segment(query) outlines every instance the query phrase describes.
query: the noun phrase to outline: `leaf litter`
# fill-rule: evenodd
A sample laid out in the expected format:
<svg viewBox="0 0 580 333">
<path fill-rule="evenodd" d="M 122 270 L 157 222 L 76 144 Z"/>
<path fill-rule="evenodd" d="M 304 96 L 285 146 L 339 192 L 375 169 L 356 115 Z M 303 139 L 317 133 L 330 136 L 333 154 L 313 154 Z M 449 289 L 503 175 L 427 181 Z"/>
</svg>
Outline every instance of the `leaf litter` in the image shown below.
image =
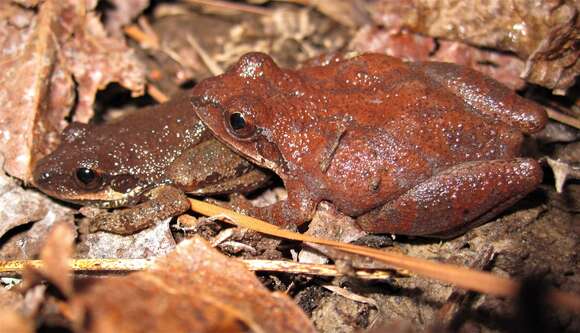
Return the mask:
<svg viewBox="0 0 580 333">
<path fill-rule="evenodd" d="M 73 230 L 68 225 L 60 224 L 53 229 L 46 242 L 42 255 L 43 265 L 40 269 L 30 268 L 25 270 L 22 291 L 29 290 L 45 279 L 51 287 L 45 294 L 44 303 L 57 305 L 53 316 L 59 316 L 66 327 L 74 331 L 93 332 L 187 332 L 215 332 L 220 331 L 243 332 L 314 332 L 314 328 L 306 316 L 288 296 L 279 292 L 270 293 L 239 259 L 225 257 L 198 236 L 182 242 L 169 254 L 157 258 L 149 269 L 120 277 L 110 277 L 86 281 L 82 288 L 73 288 L 73 282 L 68 263 L 73 247 Z M 51 328 L 51 322 L 43 322 L 45 328 Z"/>
</svg>

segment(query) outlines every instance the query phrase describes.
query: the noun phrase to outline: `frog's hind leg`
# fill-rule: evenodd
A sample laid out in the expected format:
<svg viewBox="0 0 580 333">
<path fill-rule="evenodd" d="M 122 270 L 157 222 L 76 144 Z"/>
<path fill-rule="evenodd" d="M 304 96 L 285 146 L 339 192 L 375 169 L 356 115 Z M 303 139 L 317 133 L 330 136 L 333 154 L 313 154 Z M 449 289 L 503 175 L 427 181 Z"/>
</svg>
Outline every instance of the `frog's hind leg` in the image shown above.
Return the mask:
<svg viewBox="0 0 580 333">
<path fill-rule="evenodd" d="M 357 222 L 362 229 L 371 232 L 429 236 L 433 237 L 446 238 L 456 235 L 472 227 L 488 221 L 536 188 L 542 178 L 542 170 L 535 159 L 512 159 L 510 160 L 499 160 L 467 162 L 453 167 L 431 178 L 411 189 L 396 199 L 368 213 L 357 218 Z"/>
<path fill-rule="evenodd" d="M 473 111 L 514 126 L 525 133 L 533 133 L 542 129 L 547 121 L 547 115 L 545 111 L 540 105 L 519 96 L 512 90 L 495 80 L 479 72 L 466 67 L 450 63 L 430 62 L 417 62 L 410 65 L 414 69 L 426 75 L 433 80 L 444 86 L 471 106 Z"/>
</svg>

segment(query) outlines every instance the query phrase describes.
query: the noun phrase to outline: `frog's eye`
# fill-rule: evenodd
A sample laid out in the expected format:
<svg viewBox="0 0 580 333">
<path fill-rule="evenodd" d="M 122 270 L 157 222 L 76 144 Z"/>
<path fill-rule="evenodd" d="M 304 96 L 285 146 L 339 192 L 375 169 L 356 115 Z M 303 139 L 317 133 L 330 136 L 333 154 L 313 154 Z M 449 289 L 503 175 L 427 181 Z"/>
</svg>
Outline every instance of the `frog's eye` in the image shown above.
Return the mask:
<svg viewBox="0 0 580 333">
<path fill-rule="evenodd" d="M 100 178 L 98 173 L 94 170 L 87 168 L 82 167 L 75 170 L 75 179 L 83 186 L 87 188 L 94 188 L 100 185 Z"/>
<path fill-rule="evenodd" d="M 247 117 L 243 113 L 239 112 L 233 112 L 229 114 L 227 121 L 228 128 L 231 133 L 237 137 L 241 139 L 246 139 L 251 137 L 255 132 L 255 127 Z"/>
</svg>

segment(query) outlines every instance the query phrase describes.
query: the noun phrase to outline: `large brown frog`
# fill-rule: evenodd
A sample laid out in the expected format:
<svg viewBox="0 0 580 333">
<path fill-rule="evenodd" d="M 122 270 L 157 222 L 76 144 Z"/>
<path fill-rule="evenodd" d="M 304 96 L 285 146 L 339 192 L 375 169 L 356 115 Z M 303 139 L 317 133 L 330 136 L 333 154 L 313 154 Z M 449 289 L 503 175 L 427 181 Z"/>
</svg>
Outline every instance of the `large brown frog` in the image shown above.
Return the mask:
<svg viewBox="0 0 580 333">
<path fill-rule="evenodd" d="M 288 191 L 288 199 L 267 207 L 253 210 L 253 214 L 277 224 L 300 223 L 310 220 L 319 202 L 323 200 L 331 202 L 342 212 L 354 217 L 363 229 L 372 232 L 448 237 L 463 232 L 466 228 L 485 222 L 532 191 L 542 179 L 542 170 L 534 159 L 517 158 L 524 134 L 540 130 L 548 118 L 540 106 L 520 97 L 499 83 L 472 70 L 448 63 L 407 63 L 385 55 L 366 54 L 346 59 L 333 59 L 325 66 L 312 66 L 297 70 L 280 69 L 266 54 L 251 53 L 244 56 L 224 74 L 201 82 L 193 89 L 194 110 L 217 138 L 258 165 L 272 170 L 281 177 Z"/>
<path fill-rule="evenodd" d="M 183 94 L 164 104 L 139 110 L 111 123 L 100 125 L 72 124 L 63 132 L 61 144 L 55 151 L 38 162 L 34 171 L 34 184 L 44 192 L 56 198 L 81 204 L 107 208 L 131 207 L 98 215 L 90 222 L 91 231 L 101 230 L 121 234 L 130 234 L 150 226 L 156 221 L 187 211 L 190 205 L 185 192 L 201 195 L 251 191 L 268 180 L 269 175 L 233 152 L 211 136 L 206 128 L 193 113 L 188 94 Z"/>
</svg>

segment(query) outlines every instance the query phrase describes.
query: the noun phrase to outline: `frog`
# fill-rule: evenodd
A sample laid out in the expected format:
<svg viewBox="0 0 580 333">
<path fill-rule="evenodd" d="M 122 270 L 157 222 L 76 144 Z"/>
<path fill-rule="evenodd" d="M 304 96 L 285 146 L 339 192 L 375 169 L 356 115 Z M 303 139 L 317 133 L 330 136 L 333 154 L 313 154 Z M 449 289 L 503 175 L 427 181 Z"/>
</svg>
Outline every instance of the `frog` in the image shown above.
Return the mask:
<svg viewBox="0 0 580 333">
<path fill-rule="evenodd" d="M 191 208 L 186 194 L 202 196 L 226 194 L 236 191 L 242 193 L 252 191 L 268 182 L 270 174 L 234 152 L 213 137 L 202 122 L 193 113 L 188 92 L 183 92 L 166 103 L 136 110 L 119 119 L 101 124 L 72 123 L 61 133 L 61 141 L 54 151 L 38 161 L 34 168 L 32 183 L 43 192 L 58 199 L 82 205 L 110 209 L 124 207 L 95 215 L 89 223 L 89 232 L 103 231 L 123 235 L 132 234 L 152 226 L 158 221 L 183 213 Z"/>
<path fill-rule="evenodd" d="M 360 228 L 367 232 L 443 238 L 454 237 L 493 218 L 534 190 L 543 179 L 542 167 L 537 160 L 520 156 L 525 135 L 541 130 L 547 121 L 546 112 L 541 106 L 521 96 L 494 80 L 474 70 L 450 63 L 432 62 L 408 62 L 379 53 L 352 54 L 298 69 L 282 69 L 266 54 L 254 52 L 243 56 L 223 74 L 200 82 L 192 91 L 193 110 L 216 138 L 257 165 L 272 171 L 280 177 L 288 193 L 287 199 L 262 208 L 240 207 L 242 211 L 280 226 L 300 225 L 311 220 L 320 201 L 329 202 L 343 214 L 353 217 Z"/>
</svg>

